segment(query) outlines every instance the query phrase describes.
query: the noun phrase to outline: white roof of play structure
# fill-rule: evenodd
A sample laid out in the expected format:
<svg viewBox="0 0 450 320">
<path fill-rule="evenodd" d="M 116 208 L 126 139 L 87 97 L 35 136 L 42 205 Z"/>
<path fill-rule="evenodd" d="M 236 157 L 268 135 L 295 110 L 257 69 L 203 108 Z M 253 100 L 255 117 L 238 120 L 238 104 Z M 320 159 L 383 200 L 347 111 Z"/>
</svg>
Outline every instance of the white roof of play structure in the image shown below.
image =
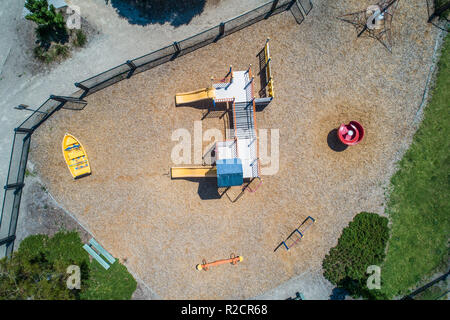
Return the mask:
<svg viewBox="0 0 450 320">
<path fill-rule="evenodd" d="M 258 143 L 254 120 L 252 100 L 252 86 L 248 71 L 237 71 L 233 73 L 233 81 L 230 83 L 217 83 L 213 85 L 216 90 L 216 100 L 225 99 L 234 99 L 235 105 L 233 115 L 233 120 L 236 125 L 236 132 L 233 131 L 232 138 L 234 139 L 216 143 L 216 155 L 217 159 L 227 159 L 238 158 L 242 160 L 243 174 L 243 178 L 253 178 L 259 176 L 258 167 L 257 143 Z M 235 136 L 238 140 L 234 140 Z"/>
<path fill-rule="evenodd" d="M 217 83 L 213 84 L 217 100 L 224 99 L 230 99 L 235 98 L 235 103 L 242 102 L 246 102 L 251 101 L 251 86 L 249 83 L 249 73 L 246 71 L 234 71 L 233 74 L 233 81 L 230 83 Z"/>
</svg>

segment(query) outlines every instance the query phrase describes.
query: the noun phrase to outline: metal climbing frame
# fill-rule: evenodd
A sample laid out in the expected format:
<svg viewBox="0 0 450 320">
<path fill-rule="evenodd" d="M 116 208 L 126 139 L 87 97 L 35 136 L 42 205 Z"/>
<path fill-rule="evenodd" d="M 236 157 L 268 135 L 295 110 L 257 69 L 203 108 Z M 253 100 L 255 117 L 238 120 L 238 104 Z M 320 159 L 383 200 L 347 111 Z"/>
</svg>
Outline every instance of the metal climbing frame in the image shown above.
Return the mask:
<svg viewBox="0 0 450 320">
<path fill-rule="evenodd" d="M 276 247 L 274 251 L 276 251 L 279 247 L 283 246 L 288 250 L 298 243 L 303 238 L 306 231 L 311 226 L 315 223 L 315 219 L 310 216 L 308 216 L 301 224 L 298 228 L 297 228 L 283 241 Z"/>
</svg>

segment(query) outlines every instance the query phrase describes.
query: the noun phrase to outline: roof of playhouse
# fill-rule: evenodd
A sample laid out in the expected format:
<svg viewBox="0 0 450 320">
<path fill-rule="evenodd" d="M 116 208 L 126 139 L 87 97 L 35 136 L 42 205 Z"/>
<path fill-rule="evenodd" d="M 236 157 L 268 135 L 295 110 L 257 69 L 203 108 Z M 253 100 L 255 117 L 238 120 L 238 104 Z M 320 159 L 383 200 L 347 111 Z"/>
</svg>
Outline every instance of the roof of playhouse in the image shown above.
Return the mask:
<svg viewBox="0 0 450 320">
<path fill-rule="evenodd" d="M 232 159 L 221 159 L 217 160 L 216 164 L 217 170 L 217 179 L 218 187 L 222 187 L 239 186 L 243 184 L 243 172 L 242 163 L 239 158 L 234 158 Z"/>
</svg>

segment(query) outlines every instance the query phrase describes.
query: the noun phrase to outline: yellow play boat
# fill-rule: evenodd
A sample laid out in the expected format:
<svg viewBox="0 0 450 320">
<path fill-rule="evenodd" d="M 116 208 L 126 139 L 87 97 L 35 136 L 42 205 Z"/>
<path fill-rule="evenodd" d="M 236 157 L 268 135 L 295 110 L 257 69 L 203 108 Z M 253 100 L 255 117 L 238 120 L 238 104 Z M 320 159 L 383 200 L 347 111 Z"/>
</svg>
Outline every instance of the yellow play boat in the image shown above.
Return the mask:
<svg viewBox="0 0 450 320">
<path fill-rule="evenodd" d="M 70 134 L 66 133 L 63 139 L 62 144 L 62 149 L 65 160 L 70 171 L 74 179 L 80 178 L 91 174 L 91 171 L 87 155 L 84 148 L 81 144 L 75 137 Z"/>
</svg>

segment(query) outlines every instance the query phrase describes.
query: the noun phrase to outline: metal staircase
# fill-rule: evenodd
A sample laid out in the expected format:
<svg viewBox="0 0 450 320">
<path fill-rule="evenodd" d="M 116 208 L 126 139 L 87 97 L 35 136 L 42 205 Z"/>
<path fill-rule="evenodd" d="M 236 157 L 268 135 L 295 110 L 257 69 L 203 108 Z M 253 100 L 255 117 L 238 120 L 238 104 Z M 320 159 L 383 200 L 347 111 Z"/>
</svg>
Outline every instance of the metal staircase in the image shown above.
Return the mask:
<svg viewBox="0 0 450 320">
<path fill-rule="evenodd" d="M 253 104 L 250 102 L 239 102 L 235 104 L 234 109 L 235 133 L 235 137 L 239 139 L 249 139 L 256 138 L 256 134 L 253 121 L 254 117 L 253 112 Z"/>
</svg>

